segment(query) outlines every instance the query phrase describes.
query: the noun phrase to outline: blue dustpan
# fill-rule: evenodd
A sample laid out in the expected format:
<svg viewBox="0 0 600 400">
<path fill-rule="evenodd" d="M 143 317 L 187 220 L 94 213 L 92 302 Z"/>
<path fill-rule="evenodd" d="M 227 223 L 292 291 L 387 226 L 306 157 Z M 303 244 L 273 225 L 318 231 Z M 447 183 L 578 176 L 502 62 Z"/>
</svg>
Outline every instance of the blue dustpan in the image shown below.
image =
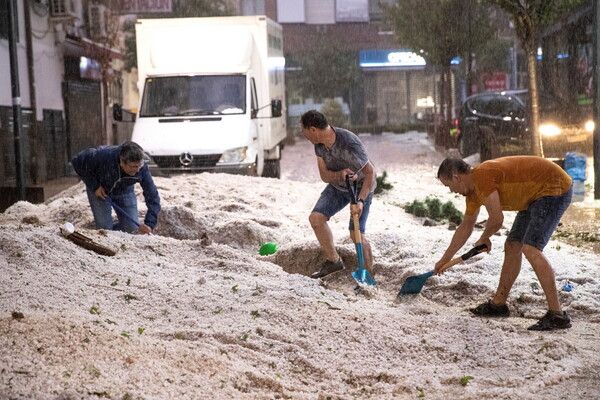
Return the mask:
<svg viewBox="0 0 600 400">
<path fill-rule="evenodd" d="M 407 277 L 397 296 L 408 294 L 416 294 L 420 293 L 427 279 L 433 275 L 434 271 L 432 270 L 428 272 L 420 275 Z M 457 257 L 443 265 L 440 269 L 440 273 L 444 271 L 448 268 L 459 263 L 459 262 L 464 261 L 483 251 L 488 247 L 484 244 L 482 244 L 473 248 L 461 256 Z"/>
<path fill-rule="evenodd" d="M 402 286 L 399 295 L 410 294 L 416 294 L 420 293 L 427 279 L 433 275 L 434 271 L 433 270 L 426 273 L 420 275 L 412 276 L 408 277 Z"/>
<path fill-rule="evenodd" d="M 356 270 L 352 272 L 353 278 L 359 283 L 370 285 L 375 285 L 377 284 L 367 269 L 364 268 L 364 259 L 361 239 L 360 238 L 360 232 L 356 233 L 356 231 L 358 228 L 355 228 L 355 237 L 358 237 L 358 241 L 355 245 L 357 253 L 358 264 Z M 358 217 L 355 216 L 354 225 L 357 227 L 358 225 Z"/>
<path fill-rule="evenodd" d="M 360 284 L 373 285 L 377 284 L 367 269 L 364 268 L 364 260 L 361 236 L 359 225 L 358 215 L 354 214 L 353 218 L 355 245 L 357 253 L 358 264 L 356 270 L 352 272 L 353 278 Z M 351 204 L 357 204 L 356 193 L 356 181 L 351 184 L 349 179 L 352 175 L 346 175 L 346 183 L 351 195 Z"/>
</svg>

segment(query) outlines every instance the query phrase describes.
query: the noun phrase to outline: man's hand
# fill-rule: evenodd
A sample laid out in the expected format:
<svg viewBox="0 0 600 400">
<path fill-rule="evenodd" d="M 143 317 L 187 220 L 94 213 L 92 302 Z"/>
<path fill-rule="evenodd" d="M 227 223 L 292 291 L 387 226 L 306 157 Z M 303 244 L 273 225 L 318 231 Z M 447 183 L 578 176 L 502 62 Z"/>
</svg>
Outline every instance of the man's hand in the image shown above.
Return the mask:
<svg viewBox="0 0 600 400">
<path fill-rule="evenodd" d="M 480 239 L 474 244 L 474 247 L 476 247 L 480 245 L 484 244 L 488 247 L 485 249 L 481 251 L 483 252 L 490 252 L 492 248 L 492 244 L 489 238 L 484 240 Z"/>
<path fill-rule="evenodd" d="M 363 203 L 361 202 L 359 202 L 355 204 L 351 204 L 350 207 L 351 216 L 352 218 L 355 214 L 356 215 L 360 218 L 361 214 L 362 216 L 363 207 Z"/>
<path fill-rule="evenodd" d="M 451 258 L 449 259 L 445 258 L 441 258 L 435 265 L 434 270 L 435 275 L 438 275 L 443 274 L 444 271 L 440 272 L 440 270 L 442 267 L 443 266 L 451 260 Z"/>
<path fill-rule="evenodd" d="M 142 234 L 152 234 L 152 228 L 151 228 L 145 224 L 141 224 L 138 229 L 137 232 L 137 233 Z"/>
<path fill-rule="evenodd" d="M 342 175 L 342 181 L 345 181 L 347 176 L 350 181 L 356 181 L 358 178 L 358 174 L 356 174 L 351 170 L 347 168 L 341 171 L 340 171 Z"/>
<path fill-rule="evenodd" d="M 97 197 L 105 201 L 108 196 L 105 191 L 103 187 L 101 186 L 94 192 Z"/>
</svg>

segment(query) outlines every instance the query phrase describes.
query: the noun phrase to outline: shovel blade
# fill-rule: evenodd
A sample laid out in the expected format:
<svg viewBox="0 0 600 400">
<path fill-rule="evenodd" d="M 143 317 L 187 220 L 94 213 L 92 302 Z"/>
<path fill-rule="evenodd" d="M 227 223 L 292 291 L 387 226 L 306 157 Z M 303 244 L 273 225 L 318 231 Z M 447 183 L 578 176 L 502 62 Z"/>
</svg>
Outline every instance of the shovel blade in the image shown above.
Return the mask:
<svg viewBox="0 0 600 400">
<path fill-rule="evenodd" d="M 375 285 L 377 284 L 367 269 L 366 269 L 359 268 L 352 272 L 352 275 L 357 282 L 362 284 L 371 285 Z"/>
<path fill-rule="evenodd" d="M 416 294 L 420 293 L 427 279 L 433 275 L 434 271 L 431 271 L 426 273 L 419 275 L 408 277 L 401 288 L 398 295 L 412 294 Z"/>
</svg>

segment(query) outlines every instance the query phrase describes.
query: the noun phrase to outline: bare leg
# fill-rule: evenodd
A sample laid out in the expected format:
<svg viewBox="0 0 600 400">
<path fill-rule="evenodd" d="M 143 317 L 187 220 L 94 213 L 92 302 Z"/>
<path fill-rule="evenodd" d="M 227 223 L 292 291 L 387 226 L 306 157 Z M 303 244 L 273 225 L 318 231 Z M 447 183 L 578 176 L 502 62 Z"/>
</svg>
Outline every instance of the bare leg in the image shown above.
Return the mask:
<svg viewBox="0 0 600 400">
<path fill-rule="evenodd" d="M 328 225 L 326 216 L 320 213 L 316 212 L 312 212 L 309 217 L 310 224 L 314 231 L 317 239 L 322 249 L 325 253 L 327 260 L 334 261 L 334 262 L 338 260 L 339 256 L 335 248 L 333 240 L 333 235 Z"/>
<path fill-rule="evenodd" d="M 505 245 L 505 255 L 497 291 L 492 299 L 492 303 L 499 305 L 506 304 L 509 293 L 514 283 L 520 272 L 522 259 L 522 251 L 523 245 L 519 242 L 506 240 Z"/>
<path fill-rule="evenodd" d="M 562 312 L 558 297 L 554 272 L 550 263 L 540 250 L 530 245 L 523 245 L 523 252 L 530 263 L 531 264 L 544 291 L 548 305 L 549 310 Z"/>
</svg>

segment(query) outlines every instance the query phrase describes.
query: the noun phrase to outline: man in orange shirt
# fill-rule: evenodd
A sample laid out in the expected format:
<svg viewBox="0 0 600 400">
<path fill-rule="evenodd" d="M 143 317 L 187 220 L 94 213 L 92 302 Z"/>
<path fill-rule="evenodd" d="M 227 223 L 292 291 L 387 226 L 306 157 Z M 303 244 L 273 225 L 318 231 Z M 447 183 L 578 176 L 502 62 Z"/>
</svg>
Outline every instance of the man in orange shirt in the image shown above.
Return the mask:
<svg viewBox="0 0 600 400">
<path fill-rule="evenodd" d="M 492 248 L 490 238 L 503 226 L 503 211 L 518 211 L 504 246 L 505 254 L 498 288 L 493 298 L 471 310 L 477 316 L 509 316 L 509 310 L 506 304 L 510 290 L 520 271 L 523 254 L 532 266 L 544 291 L 549 310 L 536 324 L 530 326 L 528 330 L 544 330 L 565 329 L 571 327 L 570 316 L 560 307 L 553 268 L 542 252 L 571 201 L 572 193 L 572 181 L 569 175 L 556 164 L 544 158 L 529 156 L 511 156 L 486 161 L 474 168 L 462 160 L 449 158 L 443 161 L 438 170 L 438 179 L 453 192 L 466 196 L 466 209 L 464 219 L 455 232 L 450 244 L 442 257 L 435 265 L 435 273 L 460 250 L 472 233 L 481 205 L 485 207 L 489 216 L 483 232 L 475 245 L 486 244 L 489 252 Z"/>
</svg>

